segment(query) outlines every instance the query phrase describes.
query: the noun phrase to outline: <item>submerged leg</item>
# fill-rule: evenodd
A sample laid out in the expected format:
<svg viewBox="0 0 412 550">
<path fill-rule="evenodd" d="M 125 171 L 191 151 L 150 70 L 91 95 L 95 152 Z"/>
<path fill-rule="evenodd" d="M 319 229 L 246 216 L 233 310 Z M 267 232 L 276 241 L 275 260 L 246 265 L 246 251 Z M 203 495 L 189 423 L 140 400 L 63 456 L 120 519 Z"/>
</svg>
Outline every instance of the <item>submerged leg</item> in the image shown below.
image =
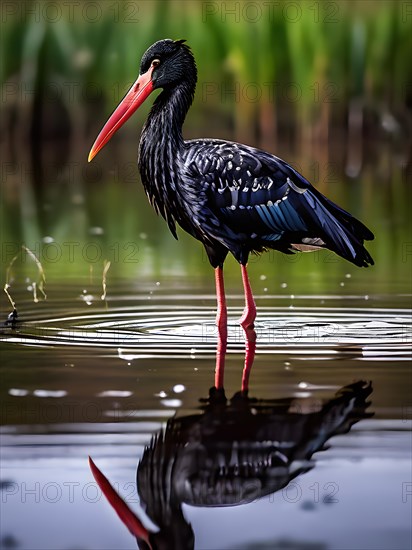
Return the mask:
<svg viewBox="0 0 412 550">
<path fill-rule="evenodd" d="M 256 346 L 256 333 L 254 329 L 254 323 L 256 316 L 256 307 L 247 272 L 246 266 L 241 265 L 242 276 L 245 298 L 245 308 L 241 318 L 240 322 L 245 334 L 245 358 L 244 367 L 242 375 L 242 383 L 241 390 L 243 394 L 247 394 L 249 381 L 250 372 L 254 361 Z"/>
<path fill-rule="evenodd" d="M 225 293 L 224 287 L 223 270 L 220 266 L 215 269 L 215 277 L 217 301 L 217 310 L 216 323 L 218 331 L 218 341 L 216 355 L 215 382 L 215 387 L 219 389 L 223 388 L 224 374 L 225 359 L 227 344 L 227 311 Z"/>
<path fill-rule="evenodd" d="M 245 308 L 239 322 L 245 330 L 254 328 L 254 323 L 256 316 L 256 307 L 248 276 L 247 269 L 245 265 L 241 265 L 242 278 L 244 290 L 245 298 Z"/>
<path fill-rule="evenodd" d="M 246 341 L 245 344 L 245 358 L 243 371 L 242 375 L 242 379 L 241 390 L 242 394 L 247 395 L 249 383 L 249 378 L 251 370 L 254 360 L 256 348 L 256 331 L 252 328 L 244 329 Z"/>
</svg>

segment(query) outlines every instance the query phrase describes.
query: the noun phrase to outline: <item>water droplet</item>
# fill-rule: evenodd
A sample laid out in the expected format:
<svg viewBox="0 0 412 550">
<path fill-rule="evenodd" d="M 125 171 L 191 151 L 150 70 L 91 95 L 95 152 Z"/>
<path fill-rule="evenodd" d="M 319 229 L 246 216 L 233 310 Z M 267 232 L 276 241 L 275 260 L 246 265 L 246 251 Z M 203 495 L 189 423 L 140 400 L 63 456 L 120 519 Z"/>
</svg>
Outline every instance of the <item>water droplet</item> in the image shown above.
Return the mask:
<svg viewBox="0 0 412 550">
<path fill-rule="evenodd" d="M 87 305 L 91 305 L 93 303 L 94 297 L 93 295 L 89 294 L 84 294 L 86 295 L 82 295 L 81 297 Z"/>
<path fill-rule="evenodd" d="M 287 283 L 284 282 L 280 284 L 281 288 L 287 288 L 288 284 L 287 286 Z"/>
<path fill-rule="evenodd" d="M 140 239 L 144 240 L 147 239 L 147 234 L 143 232 L 139 234 Z"/>
<path fill-rule="evenodd" d="M 267 276 L 265 275 L 260 275 L 260 280 L 263 281 L 267 279 Z"/>
<path fill-rule="evenodd" d="M 268 288 L 266 287 L 262 290 L 265 292 L 269 291 L 268 290 Z"/>
<path fill-rule="evenodd" d="M 124 398 L 132 396 L 132 392 L 127 390 L 107 390 L 97 394 L 97 397 L 113 397 Z"/>
<path fill-rule="evenodd" d="M 348 274 L 345 274 L 346 279 L 347 278 L 351 278 L 351 274 L 350 273 L 346 273 Z"/>
<path fill-rule="evenodd" d="M 345 286 L 345 283 L 344 282 L 340 282 L 340 286 L 343 287 Z"/>
<path fill-rule="evenodd" d="M 12 388 L 7 392 L 12 396 L 21 397 L 28 395 L 29 391 L 24 389 Z"/>
<path fill-rule="evenodd" d="M 45 238 L 44 236 L 42 240 L 44 244 L 49 244 L 53 242 L 54 242 L 54 241 L 53 237 L 49 236 L 45 236 Z"/>
<path fill-rule="evenodd" d="M 63 397 L 67 395 L 67 391 L 63 390 L 49 390 L 37 389 L 33 391 L 33 395 L 37 397 L 48 398 L 46 397 L 57 398 Z"/>
</svg>

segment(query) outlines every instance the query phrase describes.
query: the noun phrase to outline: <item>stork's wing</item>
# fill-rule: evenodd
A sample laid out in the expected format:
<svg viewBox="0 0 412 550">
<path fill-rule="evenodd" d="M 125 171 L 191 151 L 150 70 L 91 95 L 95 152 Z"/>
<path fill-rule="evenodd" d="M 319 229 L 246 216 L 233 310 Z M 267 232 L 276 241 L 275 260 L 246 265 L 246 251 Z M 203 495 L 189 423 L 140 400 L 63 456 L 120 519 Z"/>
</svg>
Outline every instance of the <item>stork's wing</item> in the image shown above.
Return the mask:
<svg viewBox="0 0 412 550">
<path fill-rule="evenodd" d="M 265 246 L 275 246 L 277 242 L 287 243 L 292 250 L 304 246 L 327 247 L 346 259 L 360 266 L 366 266 L 374 262 L 363 246 L 364 240 L 374 239 L 370 230 L 350 214 L 322 195 L 300 174 L 284 161 L 263 151 L 239 144 L 213 140 L 196 142 L 192 155 L 188 154 L 186 165 L 195 179 L 204 178 L 205 210 L 209 209 L 212 214 L 233 232 L 258 241 Z"/>
</svg>

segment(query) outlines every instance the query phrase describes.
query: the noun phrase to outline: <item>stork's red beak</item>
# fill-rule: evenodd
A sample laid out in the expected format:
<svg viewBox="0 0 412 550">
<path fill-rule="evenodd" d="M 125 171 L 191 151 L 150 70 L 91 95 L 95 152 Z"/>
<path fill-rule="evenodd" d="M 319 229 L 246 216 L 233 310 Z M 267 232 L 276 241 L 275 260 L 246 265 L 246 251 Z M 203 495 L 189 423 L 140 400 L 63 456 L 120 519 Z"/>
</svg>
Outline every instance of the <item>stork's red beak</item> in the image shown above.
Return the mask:
<svg viewBox="0 0 412 550">
<path fill-rule="evenodd" d="M 140 520 L 129 507 L 114 489 L 104 474 L 98 468 L 89 456 L 89 465 L 93 475 L 99 487 L 122 521 L 133 535 L 137 538 L 146 542 L 146 543 L 150 549 L 151 545 L 149 541 L 149 531 L 145 528 Z"/>
<path fill-rule="evenodd" d="M 153 84 L 151 78 L 154 66 L 152 66 L 147 72 L 139 76 L 108 120 L 99 134 L 90 151 L 88 158 L 89 163 L 95 156 L 111 138 L 114 134 L 130 117 L 147 98 L 153 90 Z"/>
</svg>

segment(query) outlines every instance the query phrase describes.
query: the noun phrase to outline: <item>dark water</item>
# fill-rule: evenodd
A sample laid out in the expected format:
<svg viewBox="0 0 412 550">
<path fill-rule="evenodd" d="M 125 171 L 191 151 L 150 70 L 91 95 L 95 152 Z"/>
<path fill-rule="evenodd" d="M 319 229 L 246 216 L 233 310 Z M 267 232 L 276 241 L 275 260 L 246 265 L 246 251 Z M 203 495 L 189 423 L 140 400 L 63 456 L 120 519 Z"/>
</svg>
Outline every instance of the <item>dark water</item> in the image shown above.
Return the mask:
<svg viewBox="0 0 412 550">
<path fill-rule="evenodd" d="M 377 238 L 369 247 L 377 263 L 372 269 L 358 269 L 326 253 L 288 257 L 273 252 L 250 262 L 250 274 L 258 305 L 256 356 L 251 374 L 248 398 L 239 397 L 245 353 L 245 337 L 237 322 L 243 307 L 239 269 L 233 261 L 227 261 L 226 278 L 229 306 L 229 331 L 224 385 L 227 401 L 208 395 L 214 380 L 216 337 L 213 274 L 198 244 L 183 235 L 177 243 L 151 211 L 136 180 L 136 174 L 127 182 L 108 166 L 98 167 L 99 174 L 110 174 L 110 181 L 93 178 L 84 171 L 67 180 L 61 172 L 40 188 L 24 173 L 19 182 L 6 180 L 3 191 L 2 279 L 18 309 L 17 323 L 2 326 L 1 409 L 1 547 L 28 549 L 105 549 L 136 548 L 136 542 L 99 490 L 88 466 L 88 454 L 130 506 L 154 532 L 154 548 L 164 535 L 167 547 L 209 549 L 260 548 L 405 550 L 411 547 L 412 480 L 411 475 L 411 264 L 410 191 L 403 170 L 383 163 L 383 156 L 366 166 L 359 180 L 347 180 L 341 161 L 334 164 L 334 181 L 325 174 L 313 183 L 372 227 Z M 45 272 L 47 301 L 41 293 L 41 270 L 22 244 L 35 253 Z M 5 293 L 2 297 L 2 322 L 12 309 Z M 138 463 L 154 434 L 161 434 Z"/>
<path fill-rule="evenodd" d="M 149 491 L 151 500 L 161 499 L 175 487 L 185 521 L 171 520 L 181 534 L 190 523 L 198 548 L 410 548 L 411 440 L 410 362 L 411 317 L 403 296 L 299 296 L 258 296 L 257 353 L 251 376 L 249 397 L 261 401 L 252 401 L 235 413 L 219 411 L 212 422 L 216 434 L 206 421 L 202 424 L 199 398 L 207 398 L 213 380 L 216 340 L 213 295 L 188 287 L 176 295 L 174 288 L 149 283 L 141 292 L 119 280 L 105 302 L 79 292 L 78 284 L 53 289 L 60 298 L 36 304 L 16 293 L 21 313 L 16 327 L 3 327 L 2 408 L 2 547 L 35 548 L 134 548 L 137 544 L 98 490 L 86 461 L 89 454 L 132 508 L 139 511 L 139 495 L 145 486 L 136 488 L 136 467 L 147 443 L 174 416 L 190 424 L 179 435 L 197 449 L 185 459 L 173 482 L 159 474 Z M 245 338 L 236 322 L 242 310 L 241 296 L 232 295 L 225 386 L 229 400 L 240 388 Z M 356 380 L 372 381 L 372 392 L 354 412 L 354 397 L 331 410 L 327 408 L 338 390 Z M 265 413 L 254 434 L 249 424 L 261 405 Z M 233 454 L 233 440 L 243 436 L 243 453 Z M 169 452 L 171 464 L 180 453 L 181 441 Z M 191 490 L 178 491 L 183 479 L 191 479 Z M 193 468 L 203 472 L 203 482 L 193 480 Z M 221 474 L 207 475 L 214 460 Z M 209 462 L 199 458 L 202 448 L 209 452 Z M 169 521 L 158 512 L 157 523 Z M 269 446 L 272 454 L 258 454 Z M 330 437 L 325 451 L 317 452 Z"/>
</svg>

